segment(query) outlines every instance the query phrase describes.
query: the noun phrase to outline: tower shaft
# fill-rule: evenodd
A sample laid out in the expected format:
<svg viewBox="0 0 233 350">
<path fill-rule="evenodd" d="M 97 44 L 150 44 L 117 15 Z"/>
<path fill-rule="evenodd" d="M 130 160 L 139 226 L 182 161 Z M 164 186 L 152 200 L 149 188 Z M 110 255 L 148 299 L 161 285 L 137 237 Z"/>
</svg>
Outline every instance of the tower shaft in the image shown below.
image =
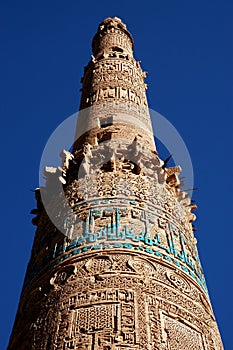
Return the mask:
<svg viewBox="0 0 233 350">
<path fill-rule="evenodd" d="M 37 208 L 34 212 L 38 215 L 33 220 L 37 229 L 17 314 L 8 350 L 66 350 L 70 349 L 103 350 L 152 350 L 156 349 L 183 350 L 223 350 L 217 326 L 211 306 L 197 250 L 192 224 L 195 217 L 189 196 L 179 188 L 180 166 L 167 168 L 156 152 L 146 96 L 145 74 L 133 56 L 133 40 L 125 25 L 116 17 L 106 19 L 101 23 L 93 40 L 93 56 L 84 71 L 82 94 L 75 140 L 72 152 L 63 151 L 63 163 L 61 167 L 45 169 L 47 180 L 46 186 L 36 190 Z"/>
</svg>

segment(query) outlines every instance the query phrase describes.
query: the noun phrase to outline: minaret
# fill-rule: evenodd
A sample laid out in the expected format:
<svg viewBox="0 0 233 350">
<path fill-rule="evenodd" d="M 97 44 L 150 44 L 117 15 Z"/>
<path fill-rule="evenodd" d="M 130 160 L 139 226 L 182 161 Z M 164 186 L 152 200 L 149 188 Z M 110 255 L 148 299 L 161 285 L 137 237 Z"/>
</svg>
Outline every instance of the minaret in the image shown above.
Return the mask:
<svg viewBox="0 0 233 350">
<path fill-rule="evenodd" d="M 35 191 L 38 208 L 31 211 L 37 216 L 32 220 L 37 228 L 17 314 L 9 345 L 7 350 L 111 350 L 166 350 L 219 350 L 223 348 L 209 298 L 197 250 L 192 225 L 195 215 L 191 212 L 195 208 L 186 192 L 182 191 L 179 176 L 182 169 L 178 166 L 168 168 L 159 157 L 154 142 L 146 95 L 145 73 L 133 56 L 133 40 L 125 25 L 119 18 L 106 18 L 99 26 L 92 45 L 93 55 L 89 64 L 85 67 L 82 82 L 82 94 L 75 141 L 72 152 L 62 151 L 62 166 L 55 168 L 45 167 L 46 185 Z"/>
</svg>

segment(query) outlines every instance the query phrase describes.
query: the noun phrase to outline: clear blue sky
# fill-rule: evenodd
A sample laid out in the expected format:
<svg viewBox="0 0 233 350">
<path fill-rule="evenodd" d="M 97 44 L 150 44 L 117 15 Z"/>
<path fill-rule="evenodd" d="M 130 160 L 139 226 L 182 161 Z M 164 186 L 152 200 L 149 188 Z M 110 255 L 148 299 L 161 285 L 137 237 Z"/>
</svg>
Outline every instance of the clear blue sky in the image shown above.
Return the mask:
<svg viewBox="0 0 233 350">
<path fill-rule="evenodd" d="M 33 189 L 38 186 L 38 169 L 42 151 L 49 136 L 56 126 L 78 109 L 80 95 L 80 79 L 91 54 L 91 41 L 99 22 L 106 17 L 117 16 L 125 21 L 135 40 L 135 57 L 142 61 L 142 66 L 148 73 L 148 98 L 150 106 L 168 118 L 181 134 L 190 152 L 194 168 L 196 190 L 194 195 L 199 207 L 196 233 L 200 255 L 215 313 L 226 349 L 232 350 L 232 291 L 232 218 L 233 214 L 232 197 L 233 162 L 232 155 L 232 111 L 233 55 L 232 34 L 233 4 L 228 0 L 164 1 L 90 1 L 43 1 L 1 1 L 0 15 L 1 37 L 0 91 L 1 101 L 1 198 L 1 231 L 0 348 L 5 349 L 11 330 L 35 231 L 31 223 L 30 209 L 35 208 Z"/>
</svg>

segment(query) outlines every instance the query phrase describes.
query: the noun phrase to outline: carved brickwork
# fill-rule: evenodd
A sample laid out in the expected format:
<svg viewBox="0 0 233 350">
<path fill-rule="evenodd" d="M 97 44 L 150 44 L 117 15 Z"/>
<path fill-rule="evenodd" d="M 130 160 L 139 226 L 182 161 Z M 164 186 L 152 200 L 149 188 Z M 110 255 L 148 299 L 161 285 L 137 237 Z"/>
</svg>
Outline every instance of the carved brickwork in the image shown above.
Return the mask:
<svg viewBox="0 0 233 350">
<path fill-rule="evenodd" d="M 192 224 L 196 217 L 192 212 L 195 208 L 186 192 L 182 190 L 179 175 L 182 169 L 178 166 L 168 168 L 158 155 L 155 147 L 145 92 L 144 73 L 132 56 L 133 44 L 132 37 L 121 20 L 115 17 L 106 19 L 101 23 L 93 40 L 93 57 L 84 71 L 80 116 L 77 125 L 77 136 L 72 152 L 65 151 L 61 152 L 62 164 L 58 168 L 45 167 L 46 186 L 35 190 L 37 208 L 32 210 L 33 222 L 37 227 L 30 261 L 28 266 L 18 310 L 8 350 L 112 350 L 223 350 L 221 340 L 211 306 L 204 277 L 198 255 Z"/>
<path fill-rule="evenodd" d="M 199 287 L 193 283 L 191 278 L 187 278 L 184 272 L 172 269 L 166 262 L 162 264 L 154 258 L 141 257 L 138 253 L 133 254 L 119 252 L 115 254 L 107 250 L 105 254 L 93 254 L 71 260 L 69 265 L 58 266 L 50 272 L 50 280 L 44 280 L 44 276 L 31 287 L 34 291 L 34 297 L 28 300 L 27 293 L 22 296 L 22 308 L 18 313 L 26 316 L 30 313 L 30 324 L 25 318 L 19 322 L 20 327 L 24 326 L 19 335 L 18 342 L 28 342 L 33 338 L 33 344 L 41 344 L 34 349 L 61 349 L 185 349 L 222 349 L 217 340 L 218 335 L 213 327 L 215 322 L 208 299 Z M 179 285 L 179 289 L 174 288 L 174 282 Z M 14 329 L 17 331 L 17 322 Z M 205 297 L 205 302 L 200 301 Z M 39 288 L 39 284 L 44 286 Z M 43 308 L 38 307 L 43 304 Z"/>
<path fill-rule="evenodd" d="M 170 317 L 164 316 L 163 322 L 164 326 L 163 333 L 166 333 L 166 338 L 165 342 L 166 344 L 166 348 L 170 350 L 204 350 L 203 340 L 201 334 L 191 327 L 184 324 Z"/>
</svg>

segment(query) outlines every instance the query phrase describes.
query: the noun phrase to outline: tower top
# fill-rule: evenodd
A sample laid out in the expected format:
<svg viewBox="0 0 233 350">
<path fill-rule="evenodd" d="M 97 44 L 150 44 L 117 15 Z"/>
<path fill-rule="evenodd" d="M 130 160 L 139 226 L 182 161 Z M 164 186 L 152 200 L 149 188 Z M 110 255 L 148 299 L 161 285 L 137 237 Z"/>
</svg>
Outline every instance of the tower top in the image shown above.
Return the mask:
<svg viewBox="0 0 233 350">
<path fill-rule="evenodd" d="M 111 50 L 129 54 L 132 55 L 134 44 L 132 36 L 125 25 L 120 18 L 116 17 L 112 18 L 108 17 L 99 24 L 97 32 L 94 37 L 92 43 L 92 48 L 95 58 L 97 58 L 103 54 L 104 54 L 105 50 Z"/>
<path fill-rule="evenodd" d="M 141 142 L 151 149 L 155 150 L 155 146 L 146 95 L 147 86 L 144 81 L 146 74 L 142 69 L 139 62 L 133 57 L 133 49 L 134 43 L 131 35 L 127 29 L 125 24 L 117 17 L 112 18 L 108 17 L 99 24 L 97 31 L 93 38 L 92 45 L 93 54 L 87 66 L 84 67 L 84 75 L 81 80 L 82 84 L 82 93 L 80 105 L 80 111 L 78 120 L 74 152 L 82 149 L 82 145 L 86 142 L 96 144 L 96 139 L 102 140 L 100 134 L 105 138 L 112 139 L 116 138 L 127 139 L 130 143 L 140 134 Z"/>
</svg>

